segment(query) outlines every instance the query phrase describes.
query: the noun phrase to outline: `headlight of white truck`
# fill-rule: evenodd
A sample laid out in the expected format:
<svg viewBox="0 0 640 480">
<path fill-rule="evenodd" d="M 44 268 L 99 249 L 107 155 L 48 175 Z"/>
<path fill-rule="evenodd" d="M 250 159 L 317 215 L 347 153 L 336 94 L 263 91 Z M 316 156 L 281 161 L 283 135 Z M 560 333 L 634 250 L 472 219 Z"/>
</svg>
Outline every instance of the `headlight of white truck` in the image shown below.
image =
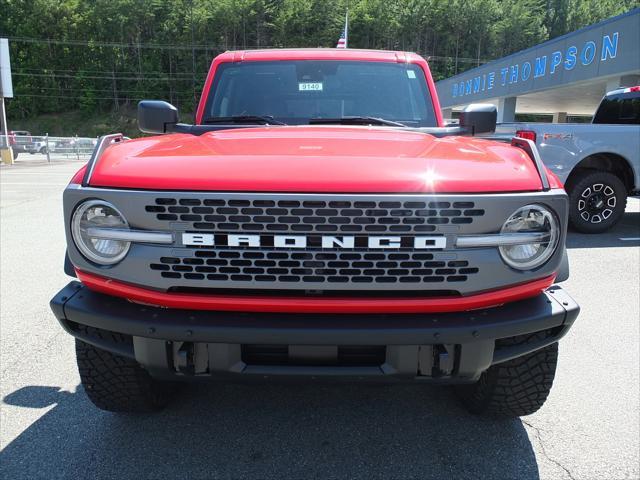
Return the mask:
<svg viewBox="0 0 640 480">
<path fill-rule="evenodd" d="M 128 223 L 124 216 L 116 207 L 109 203 L 101 200 L 90 200 L 81 204 L 74 212 L 71 224 L 71 230 L 74 242 L 80 251 L 87 259 L 102 265 L 112 265 L 117 263 L 125 257 L 130 247 L 130 242 L 121 240 L 104 238 L 109 236 L 95 232 L 105 232 L 105 229 L 128 229 Z"/>
<path fill-rule="evenodd" d="M 531 204 L 520 208 L 514 212 L 504 224 L 501 231 L 502 234 L 517 233 L 528 233 L 535 234 L 540 240 L 536 242 L 530 243 L 500 246 L 499 250 L 504 261 L 513 268 L 520 270 L 529 270 L 534 269 L 542 265 L 551 258 L 559 243 L 560 234 L 558 222 L 555 215 L 543 205 Z"/>
</svg>

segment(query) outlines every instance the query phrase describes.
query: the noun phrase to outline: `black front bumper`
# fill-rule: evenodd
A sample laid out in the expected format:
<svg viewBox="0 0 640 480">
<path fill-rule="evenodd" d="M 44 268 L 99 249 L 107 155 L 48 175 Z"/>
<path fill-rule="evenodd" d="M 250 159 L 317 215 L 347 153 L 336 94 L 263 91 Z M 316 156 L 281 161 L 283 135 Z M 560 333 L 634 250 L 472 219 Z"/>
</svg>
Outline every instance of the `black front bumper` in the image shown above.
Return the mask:
<svg viewBox="0 0 640 480">
<path fill-rule="evenodd" d="M 475 381 L 489 366 L 526 354 L 558 341 L 568 330 L 579 313 L 579 306 L 557 285 L 536 297 L 488 309 L 443 314 L 322 314 L 222 312 L 168 309 L 142 305 L 91 291 L 74 280 L 51 300 L 51 308 L 65 330 L 81 340 L 117 354 L 134 358 L 155 376 L 176 378 L 273 376 L 277 375 L 354 377 L 429 380 L 459 382 Z"/>
</svg>

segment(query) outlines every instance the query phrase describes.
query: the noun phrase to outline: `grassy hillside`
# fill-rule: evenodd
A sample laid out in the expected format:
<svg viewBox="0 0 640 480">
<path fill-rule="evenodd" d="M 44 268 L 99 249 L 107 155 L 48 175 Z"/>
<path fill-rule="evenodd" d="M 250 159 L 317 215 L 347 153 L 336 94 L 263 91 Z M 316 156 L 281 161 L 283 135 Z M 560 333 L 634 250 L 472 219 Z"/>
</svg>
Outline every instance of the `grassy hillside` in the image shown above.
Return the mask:
<svg viewBox="0 0 640 480">
<path fill-rule="evenodd" d="M 138 133 L 135 112 L 128 110 L 122 110 L 118 112 L 95 113 L 89 116 L 86 112 L 76 111 L 38 115 L 27 119 L 8 119 L 9 128 L 13 130 L 28 130 L 34 135 L 43 135 L 47 133 L 51 136 L 73 136 L 94 137 L 108 133 L 121 132 L 130 136 Z"/>
<path fill-rule="evenodd" d="M 68 136 L 95 137 L 109 133 L 120 132 L 131 137 L 141 136 L 137 126 L 136 112 L 135 108 L 121 108 L 118 112 L 108 111 L 101 113 L 88 114 L 79 110 L 60 113 L 43 114 L 27 119 L 8 119 L 10 130 L 28 130 L 34 135 L 43 135 L 47 133 L 51 136 Z M 191 114 L 187 113 L 180 116 L 185 122 L 190 120 Z"/>
</svg>

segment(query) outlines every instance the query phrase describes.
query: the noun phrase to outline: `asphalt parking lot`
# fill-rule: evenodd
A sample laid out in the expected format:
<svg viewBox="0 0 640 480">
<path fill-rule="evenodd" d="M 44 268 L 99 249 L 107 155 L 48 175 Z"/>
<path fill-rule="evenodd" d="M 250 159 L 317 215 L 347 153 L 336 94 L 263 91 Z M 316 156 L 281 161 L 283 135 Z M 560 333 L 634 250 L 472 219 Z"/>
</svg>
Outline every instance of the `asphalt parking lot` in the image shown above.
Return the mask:
<svg viewBox="0 0 640 480">
<path fill-rule="evenodd" d="M 131 416 L 101 412 L 91 405 L 79 385 L 72 338 L 59 327 L 48 307 L 49 299 L 69 280 L 62 271 L 64 247 L 61 192 L 79 162 L 44 164 L 34 161 L 0 169 L 0 200 L 1 312 L 0 335 L 0 466 L 3 478 L 300 478 L 323 477 L 374 478 L 639 479 L 640 201 L 631 198 L 624 219 L 613 231 L 595 237 L 571 233 L 568 241 L 572 278 L 563 285 L 583 308 L 579 319 L 560 347 L 560 362 L 551 396 L 539 413 L 521 419 L 496 421 L 466 414 L 448 389 L 434 386 L 298 385 L 232 385 L 204 384 L 187 386 L 171 407 L 159 415 Z"/>
</svg>

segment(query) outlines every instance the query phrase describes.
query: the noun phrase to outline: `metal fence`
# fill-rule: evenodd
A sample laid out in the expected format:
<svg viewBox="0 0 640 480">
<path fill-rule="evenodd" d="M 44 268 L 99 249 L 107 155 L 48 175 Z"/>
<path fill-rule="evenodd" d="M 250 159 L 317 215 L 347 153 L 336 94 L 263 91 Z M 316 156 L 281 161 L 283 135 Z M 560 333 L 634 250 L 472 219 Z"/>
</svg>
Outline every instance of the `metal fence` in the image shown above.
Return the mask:
<svg viewBox="0 0 640 480">
<path fill-rule="evenodd" d="M 15 162 L 44 161 L 48 162 L 77 160 L 78 161 L 87 161 L 90 157 L 97 143 L 98 138 L 78 137 L 60 137 L 28 135 L 21 135 L 15 134 L 9 136 L 9 144 L 12 149 Z M 6 142 L 4 136 L 0 136 L 0 148 L 4 147 Z"/>
</svg>

